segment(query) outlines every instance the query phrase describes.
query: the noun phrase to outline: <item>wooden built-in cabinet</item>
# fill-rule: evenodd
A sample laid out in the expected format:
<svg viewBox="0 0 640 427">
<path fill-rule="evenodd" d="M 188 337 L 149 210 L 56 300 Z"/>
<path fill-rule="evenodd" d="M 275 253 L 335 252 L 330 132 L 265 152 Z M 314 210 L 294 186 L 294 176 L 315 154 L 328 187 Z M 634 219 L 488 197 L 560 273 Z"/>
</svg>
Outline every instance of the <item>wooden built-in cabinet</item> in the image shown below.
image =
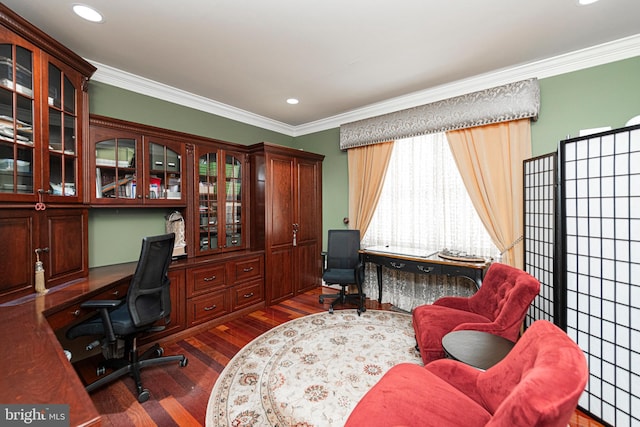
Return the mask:
<svg viewBox="0 0 640 427">
<path fill-rule="evenodd" d="M 264 256 L 259 253 L 230 258 L 223 261 L 216 261 L 187 270 L 187 326 L 194 326 L 220 317 L 238 310 L 258 304 L 264 301 Z"/>
<path fill-rule="evenodd" d="M 82 146 L 88 109 L 87 83 L 96 68 L 0 4 L 0 201 L 60 203 L 82 203 Z"/>
<path fill-rule="evenodd" d="M 77 208 L 37 210 L 31 209 L 0 209 L 0 272 L 0 303 L 34 292 L 35 286 L 35 263 L 38 258 L 42 261 L 45 272 L 45 284 L 49 287 L 86 276 L 88 269 L 88 209 Z"/>
<path fill-rule="evenodd" d="M 87 160 L 88 167 L 87 182 L 91 183 L 88 190 L 88 198 L 91 204 L 97 206 L 185 206 L 187 198 L 185 184 L 186 174 L 184 173 L 187 147 L 193 148 L 187 141 L 168 136 L 169 132 L 156 128 L 99 116 L 90 116 L 90 135 Z"/>
<path fill-rule="evenodd" d="M 321 285 L 322 211 L 322 163 L 324 156 L 274 145 L 263 143 L 252 147 L 251 159 L 252 193 L 254 201 L 252 208 L 252 247 L 264 248 L 266 268 L 265 277 L 266 301 L 268 305 L 273 304 Z"/>
<path fill-rule="evenodd" d="M 87 241 L 87 209 L 82 209 L 83 195 L 83 143 L 88 115 L 88 80 L 95 70 L 93 66 L 32 25 L 0 3 L 0 242 L 0 302 L 32 293 L 35 279 L 36 248 L 41 250 L 40 259 L 43 263 L 47 287 L 86 275 L 88 270 Z"/>
<path fill-rule="evenodd" d="M 194 199 L 195 207 L 194 224 L 197 231 L 195 237 L 196 255 L 206 255 L 221 252 L 234 251 L 245 248 L 245 212 L 248 199 L 243 188 L 245 171 L 246 155 L 240 152 L 223 149 L 207 145 L 200 145 L 196 147 L 194 174 L 195 190 Z"/>
</svg>

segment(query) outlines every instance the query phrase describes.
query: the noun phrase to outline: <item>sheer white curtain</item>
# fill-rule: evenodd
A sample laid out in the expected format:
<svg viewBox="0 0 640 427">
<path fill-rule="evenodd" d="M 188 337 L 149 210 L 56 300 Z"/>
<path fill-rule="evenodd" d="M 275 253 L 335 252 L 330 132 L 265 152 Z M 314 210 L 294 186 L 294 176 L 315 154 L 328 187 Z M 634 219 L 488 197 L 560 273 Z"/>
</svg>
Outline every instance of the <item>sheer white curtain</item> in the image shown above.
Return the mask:
<svg viewBox="0 0 640 427">
<path fill-rule="evenodd" d="M 435 252 L 444 248 L 459 250 L 476 255 L 498 258 L 498 251 L 480 220 L 467 193 L 453 158 L 444 133 L 437 133 L 400 140 L 395 142 L 379 203 L 367 232 L 362 241 L 362 247 L 382 245 L 400 246 Z M 431 302 L 442 294 L 468 294 L 474 291 L 473 287 L 454 278 L 424 276 L 384 270 L 383 302 L 389 302 L 405 310 L 410 310 L 417 305 Z M 377 298 L 377 286 L 375 269 L 369 267 L 366 275 L 365 292 L 371 298 Z"/>
</svg>

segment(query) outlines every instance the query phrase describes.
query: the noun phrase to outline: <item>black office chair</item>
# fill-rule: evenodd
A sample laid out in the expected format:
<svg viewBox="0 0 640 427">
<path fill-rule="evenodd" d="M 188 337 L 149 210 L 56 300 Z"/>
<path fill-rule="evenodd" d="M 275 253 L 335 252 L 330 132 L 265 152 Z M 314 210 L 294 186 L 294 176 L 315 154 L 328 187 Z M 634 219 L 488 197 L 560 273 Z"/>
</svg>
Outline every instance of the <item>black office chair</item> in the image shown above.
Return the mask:
<svg viewBox="0 0 640 427">
<path fill-rule="evenodd" d="M 81 307 L 94 309 L 99 313 L 90 319 L 72 327 L 67 331 L 66 336 L 71 339 L 81 336 L 96 335 L 102 336 L 101 342 L 102 352 L 105 358 L 104 364 L 98 370 L 98 375 L 104 375 L 107 368 L 113 368 L 112 372 L 87 386 L 86 390 L 90 392 L 127 374 L 131 375 L 136 383 L 139 403 L 149 400 L 149 391 L 141 385 L 140 370 L 145 367 L 178 361 L 180 367 L 187 366 L 188 360 L 184 355 L 168 356 L 162 357 L 164 351 L 157 343 L 140 355 L 137 351 L 136 338 L 145 333 L 163 330 L 164 325 L 155 325 L 158 321 L 163 320 L 168 324 L 171 307 L 169 290 L 170 282 L 167 273 L 171 259 L 175 237 L 174 233 L 143 238 L 140 257 L 125 300 L 94 300 L 83 303 Z"/>
<path fill-rule="evenodd" d="M 330 305 L 329 312 L 333 313 L 335 305 L 349 302 L 354 303 L 358 306 L 357 311 L 359 315 L 366 310 L 365 305 L 365 295 L 362 289 L 362 284 L 364 280 L 364 266 L 361 261 L 359 252 L 360 248 L 360 230 L 328 230 L 328 236 L 327 251 L 325 255 L 325 261 L 323 264 L 323 279 L 326 284 L 336 284 L 341 286 L 341 291 L 337 294 L 321 294 L 319 299 L 320 304 L 324 303 L 325 298 L 335 298 Z M 350 285 L 356 285 L 358 290 L 357 294 L 351 294 L 347 293 L 346 288 Z"/>
</svg>

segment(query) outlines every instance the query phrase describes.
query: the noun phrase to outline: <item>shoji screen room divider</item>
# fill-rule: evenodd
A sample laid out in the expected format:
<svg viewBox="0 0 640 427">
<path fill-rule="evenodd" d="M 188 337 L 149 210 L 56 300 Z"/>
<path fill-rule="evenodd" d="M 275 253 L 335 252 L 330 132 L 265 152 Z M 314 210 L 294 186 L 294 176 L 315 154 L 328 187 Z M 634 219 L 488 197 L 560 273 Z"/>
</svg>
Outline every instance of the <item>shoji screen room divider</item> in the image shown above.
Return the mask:
<svg viewBox="0 0 640 427">
<path fill-rule="evenodd" d="M 554 232 L 549 234 L 553 251 L 552 279 L 544 278 L 543 288 L 551 283 L 553 300 L 551 312 L 534 307 L 547 302 L 538 297 L 529 313 L 530 321 L 544 317 L 555 322 L 583 349 L 589 366 L 590 375 L 587 387 L 580 400 L 580 407 L 607 424 L 618 426 L 640 426 L 640 125 L 603 133 L 560 141 L 555 175 L 558 179 L 555 193 Z M 538 278 L 541 270 L 530 260 L 540 259 L 538 251 L 549 246 L 532 243 L 533 224 L 539 223 L 546 206 L 535 199 L 528 205 L 533 214 L 527 215 L 527 201 L 531 183 L 525 180 L 525 269 Z M 525 161 L 525 178 L 527 174 L 527 164 L 541 160 Z"/>
</svg>

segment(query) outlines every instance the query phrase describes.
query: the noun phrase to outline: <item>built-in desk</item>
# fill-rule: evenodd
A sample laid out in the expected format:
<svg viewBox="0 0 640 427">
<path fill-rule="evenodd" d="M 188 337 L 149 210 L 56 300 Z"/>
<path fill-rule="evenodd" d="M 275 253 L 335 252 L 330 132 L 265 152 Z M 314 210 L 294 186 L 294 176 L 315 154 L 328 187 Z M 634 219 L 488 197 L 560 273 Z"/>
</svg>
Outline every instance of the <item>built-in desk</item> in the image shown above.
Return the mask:
<svg viewBox="0 0 640 427">
<path fill-rule="evenodd" d="M 101 425 L 100 416 L 71 363 L 67 360 L 64 351 L 47 319 L 47 314 L 57 312 L 72 304 L 88 299 L 132 276 L 136 263 L 92 269 L 88 277 L 51 289 L 47 294 L 40 296 L 33 295 L 0 305 L 0 334 L 2 341 L 0 348 L 0 402 L 4 404 L 70 404 L 70 426 Z"/>
<path fill-rule="evenodd" d="M 376 265 L 378 289 L 378 302 L 382 303 L 383 266 L 393 270 L 398 270 L 420 274 L 428 274 L 466 277 L 474 281 L 479 288 L 491 261 L 477 262 L 469 262 L 457 261 L 441 258 L 438 250 L 427 250 L 421 251 L 416 249 L 388 246 L 376 246 L 360 250 L 363 262 L 369 262 Z"/>
<path fill-rule="evenodd" d="M 84 357 L 73 350 L 71 362 L 67 358 L 56 332 L 60 334 L 72 323 L 81 321 L 84 317 L 93 314 L 79 306 L 82 302 L 93 299 L 111 299 L 124 298 L 138 262 L 91 268 L 88 277 L 51 288 L 42 297 L 33 294 L 0 305 L 0 403 L 5 404 L 70 404 L 70 426 L 100 425 L 100 416 L 71 363 Z M 199 322 L 198 326 L 188 325 L 191 329 L 185 330 L 184 318 L 177 328 L 164 330 L 174 339 L 182 334 L 189 334 L 198 328 L 206 328 L 215 323 L 219 323 L 264 307 L 263 251 L 239 251 L 214 257 L 200 257 L 173 261 L 169 271 L 173 290 L 178 290 L 176 304 L 172 304 L 172 314 L 185 310 L 186 287 L 198 285 L 193 280 L 185 285 L 185 272 L 192 276 L 224 264 L 229 288 L 217 288 L 211 293 L 209 289 L 202 290 L 203 295 L 194 293 L 192 300 L 201 302 L 200 298 L 209 298 L 210 293 L 215 296 L 225 292 L 230 296 L 225 304 L 228 312 Z M 147 341 L 155 336 L 146 336 Z"/>
</svg>

